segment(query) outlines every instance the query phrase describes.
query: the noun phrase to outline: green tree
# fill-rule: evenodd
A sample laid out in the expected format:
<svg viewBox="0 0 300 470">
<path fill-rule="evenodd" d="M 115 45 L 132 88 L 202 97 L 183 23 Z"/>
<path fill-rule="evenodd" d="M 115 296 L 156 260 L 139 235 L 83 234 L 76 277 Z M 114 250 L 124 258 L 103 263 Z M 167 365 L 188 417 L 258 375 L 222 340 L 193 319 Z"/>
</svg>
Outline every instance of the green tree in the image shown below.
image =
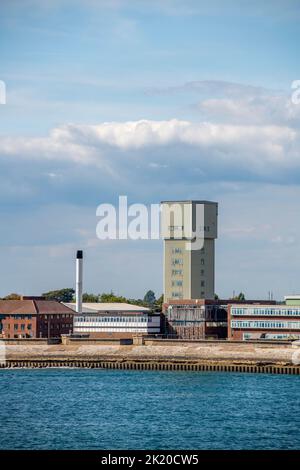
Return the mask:
<svg viewBox="0 0 300 470">
<path fill-rule="evenodd" d="M 147 306 L 145 307 L 149 306 L 145 304 L 144 300 L 140 299 L 127 299 L 127 303 L 140 306 Z"/>
<path fill-rule="evenodd" d="M 67 303 L 72 302 L 75 291 L 73 288 L 65 288 L 60 290 L 50 291 L 42 294 L 43 298 L 44 296 L 46 300 L 55 300 L 59 302 L 63 302 Z"/>
<path fill-rule="evenodd" d="M 88 302 L 86 303 L 92 302 L 90 303 L 95 303 L 99 302 L 99 296 L 91 293 L 83 293 L 83 294 L 82 298 L 83 302 Z"/>
<path fill-rule="evenodd" d="M 162 309 L 163 301 L 164 300 L 163 293 L 156 301 L 156 305 Z"/>
<path fill-rule="evenodd" d="M 8 295 L 3 298 L 3 300 L 19 300 L 21 299 L 21 295 L 20 295 L 16 293 L 12 293 Z"/>
<path fill-rule="evenodd" d="M 150 305 L 148 306 L 153 306 L 155 304 L 156 300 L 155 293 L 151 290 L 150 290 L 145 294 L 144 299 L 145 304 Z"/>
<path fill-rule="evenodd" d="M 243 292 L 240 292 L 238 296 L 233 297 L 233 300 L 241 301 L 245 301 L 246 300 L 245 295 Z"/>
<path fill-rule="evenodd" d="M 113 291 L 109 292 L 111 293 L 104 293 L 100 295 L 99 300 L 100 302 L 107 303 L 126 303 L 127 301 L 128 300 L 124 297 L 115 295 Z"/>
</svg>

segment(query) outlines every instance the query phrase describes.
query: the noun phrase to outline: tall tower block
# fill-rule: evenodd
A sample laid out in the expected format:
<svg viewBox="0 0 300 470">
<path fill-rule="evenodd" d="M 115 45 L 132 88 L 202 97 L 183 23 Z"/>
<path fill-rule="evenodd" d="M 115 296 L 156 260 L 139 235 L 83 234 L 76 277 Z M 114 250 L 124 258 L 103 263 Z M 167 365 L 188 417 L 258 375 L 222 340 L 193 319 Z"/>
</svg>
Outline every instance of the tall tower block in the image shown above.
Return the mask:
<svg viewBox="0 0 300 470">
<path fill-rule="evenodd" d="M 162 201 L 161 226 L 164 243 L 164 301 L 180 299 L 213 299 L 215 294 L 215 241 L 217 233 L 218 203 L 209 201 L 194 201 Z"/>
</svg>

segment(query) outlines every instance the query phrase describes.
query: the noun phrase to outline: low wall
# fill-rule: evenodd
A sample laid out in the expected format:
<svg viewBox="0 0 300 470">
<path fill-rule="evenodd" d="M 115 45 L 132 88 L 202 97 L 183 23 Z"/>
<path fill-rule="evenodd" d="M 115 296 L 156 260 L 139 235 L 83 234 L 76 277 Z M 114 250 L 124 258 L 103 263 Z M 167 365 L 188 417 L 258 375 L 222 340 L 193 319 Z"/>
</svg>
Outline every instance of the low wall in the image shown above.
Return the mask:
<svg viewBox="0 0 300 470">
<path fill-rule="evenodd" d="M 62 344 L 67 345 L 122 345 L 129 345 L 133 344 L 133 340 L 128 338 L 125 339 L 121 338 L 115 339 L 117 338 L 95 338 L 91 337 L 87 338 L 78 338 L 66 337 L 62 337 Z"/>
<path fill-rule="evenodd" d="M 243 347 L 250 344 L 254 345 L 257 347 L 262 347 L 264 348 L 269 346 L 273 348 L 275 346 L 281 348 L 283 347 L 286 348 L 290 347 L 293 343 L 293 341 L 287 340 L 245 340 L 211 339 L 196 340 L 192 339 L 168 339 L 166 338 L 160 339 L 143 336 L 143 344 L 147 345 L 164 346 L 177 346 L 187 344 L 191 344 L 193 345 L 200 344 L 203 346 L 220 345 L 222 344 L 227 346 L 224 347 L 235 347 L 240 345 L 244 345 Z"/>
<path fill-rule="evenodd" d="M 39 345 L 56 344 L 60 344 L 62 339 L 58 338 L 9 338 L 11 339 L 4 338 L 0 338 L 0 344 L 11 345 Z"/>
</svg>

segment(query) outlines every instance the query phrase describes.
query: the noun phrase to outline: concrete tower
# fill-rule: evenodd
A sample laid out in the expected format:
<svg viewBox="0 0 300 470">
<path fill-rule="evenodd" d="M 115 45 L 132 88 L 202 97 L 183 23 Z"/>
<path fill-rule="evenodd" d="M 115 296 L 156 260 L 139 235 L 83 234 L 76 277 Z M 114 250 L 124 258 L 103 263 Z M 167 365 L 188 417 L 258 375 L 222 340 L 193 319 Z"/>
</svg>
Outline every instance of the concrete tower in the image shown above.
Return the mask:
<svg viewBox="0 0 300 470">
<path fill-rule="evenodd" d="M 164 301 L 180 299 L 213 299 L 215 292 L 215 241 L 217 234 L 218 203 L 209 201 L 196 201 L 162 201 L 162 216 L 161 220 L 162 234 L 164 241 Z"/>
</svg>

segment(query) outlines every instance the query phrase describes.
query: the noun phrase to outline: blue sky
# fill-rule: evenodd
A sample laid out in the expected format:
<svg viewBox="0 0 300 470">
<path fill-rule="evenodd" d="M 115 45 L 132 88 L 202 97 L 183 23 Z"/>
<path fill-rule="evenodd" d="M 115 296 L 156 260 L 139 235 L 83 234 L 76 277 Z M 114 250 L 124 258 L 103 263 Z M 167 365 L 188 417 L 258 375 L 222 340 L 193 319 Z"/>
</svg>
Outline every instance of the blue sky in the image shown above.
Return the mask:
<svg viewBox="0 0 300 470">
<path fill-rule="evenodd" d="M 266 297 L 270 289 L 278 299 L 288 293 L 299 293 L 300 233 L 299 205 L 300 195 L 300 106 L 291 101 L 291 83 L 299 78 L 300 1 L 226 1 L 205 1 L 65 0 L 2 0 L 0 4 L 0 79 L 7 84 L 7 103 L 0 106 L 0 217 L 1 295 L 14 291 L 31 294 L 74 284 L 74 252 L 78 247 L 85 250 L 85 290 L 99 292 L 112 289 L 120 294 L 139 297 L 150 287 L 159 295 L 162 290 L 162 243 L 158 241 L 101 241 L 96 238 L 96 207 L 103 202 L 116 202 L 120 194 L 128 195 L 129 202 L 156 203 L 163 199 L 189 198 L 218 200 L 220 206 L 219 235 L 216 263 L 216 292 L 225 297 L 243 289 L 248 297 Z"/>
</svg>

